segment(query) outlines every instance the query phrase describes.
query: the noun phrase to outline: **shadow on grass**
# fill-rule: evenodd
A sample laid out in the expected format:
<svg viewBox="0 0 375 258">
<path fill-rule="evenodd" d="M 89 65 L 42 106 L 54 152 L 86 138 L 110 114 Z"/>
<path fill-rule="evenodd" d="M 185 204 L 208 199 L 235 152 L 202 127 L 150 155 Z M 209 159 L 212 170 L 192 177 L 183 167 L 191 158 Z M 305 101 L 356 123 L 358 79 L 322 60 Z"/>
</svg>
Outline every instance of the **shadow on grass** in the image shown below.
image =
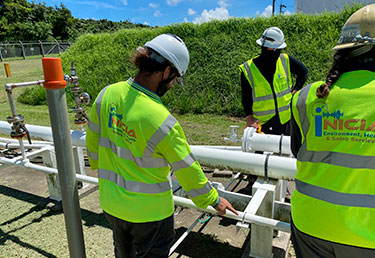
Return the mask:
<svg viewBox="0 0 375 258">
<path fill-rule="evenodd" d="M 42 197 L 36 195 L 21 191 L 15 189 L 0 185 L 0 196 L 3 195 L 22 201 L 36 205 L 16 217 L 12 217 L 11 214 L 7 216 L 9 219 L 0 223 L 0 245 L 4 245 L 5 242 L 10 241 L 14 242 L 22 247 L 33 250 L 38 253 L 45 257 L 58 257 L 38 247 L 32 245 L 19 239 L 17 236 L 11 234 L 29 226 L 35 223 L 40 223 L 44 219 L 51 216 L 62 214 L 62 210 L 57 210 L 57 211 L 49 209 L 49 210 L 38 217 L 34 219 L 30 222 L 22 225 L 22 226 L 15 228 L 8 232 L 4 232 L 1 228 L 7 225 L 9 225 L 22 219 L 31 214 L 36 212 L 40 212 L 47 209 L 47 205 L 51 203 L 59 206 L 59 202 L 54 201 L 50 199 Z M 83 222 L 86 227 L 97 226 L 101 226 L 106 228 L 110 228 L 109 225 L 104 216 L 103 213 L 95 213 L 87 210 L 81 209 L 81 214 Z"/>
<path fill-rule="evenodd" d="M 227 243 L 219 241 L 214 235 L 205 234 L 201 232 L 206 225 L 202 225 L 198 232 L 191 232 L 174 252 L 179 256 L 183 255 L 194 258 L 216 258 L 220 257 L 233 258 L 241 257 L 244 251 L 244 247 L 240 248 L 234 247 Z M 28 215 L 35 212 L 39 212 L 46 209 L 47 204 L 52 203 L 58 203 L 46 198 L 4 186 L 0 186 L 0 195 L 5 195 L 9 197 L 35 205 L 31 208 L 20 215 L 13 218 L 9 216 L 7 221 L 1 222 L 0 227 L 5 226 L 22 219 Z M 62 210 L 56 211 L 50 209 L 39 217 L 34 219 L 30 222 L 8 232 L 5 232 L 0 229 L 0 246 L 9 240 L 25 248 L 31 249 L 46 257 L 56 257 L 56 256 L 48 252 L 21 240 L 16 236 L 11 234 L 34 223 L 39 223 L 45 218 L 55 215 L 59 215 L 62 214 Z M 81 214 L 84 226 L 88 227 L 99 226 L 107 228 L 110 228 L 108 223 L 103 213 L 97 213 L 89 211 L 90 210 L 81 209 Z M 176 241 L 186 230 L 186 228 L 178 228 L 176 231 Z M 224 224 L 229 224 L 229 221 L 225 221 Z"/>
<path fill-rule="evenodd" d="M 229 243 L 219 241 L 214 235 L 201 233 L 202 232 L 190 232 L 188 236 L 185 239 L 178 247 L 174 253 L 179 255 L 176 257 L 181 257 L 182 255 L 193 258 L 217 258 L 221 257 L 230 258 L 237 258 L 241 257 L 244 251 L 245 245 L 241 248 L 231 246 Z M 176 241 L 186 230 L 186 228 L 182 227 L 176 230 Z M 247 240 L 244 242 L 247 243 Z"/>
<path fill-rule="evenodd" d="M 4 195 L 26 202 L 36 205 L 29 210 L 20 215 L 9 220 L 1 223 L 0 226 L 5 226 L 3 225 L 9 224 L 18 220 L 32 213 L 44 210 L 48 204 L 52 203 L 58 206 L 60 202 L 55 201 L 48 198 L 41 197 L 36 195 L 21 191 L 15 189 L 0 185 L 0 194 Z M 89 211 L 90 210 L 81 209 L 81 214 L 84 225 L 88 227 L 95 226 L 102 226 L 106 228 L 110 228 L 110 227 L 103 213 L 97 213 Z M 39 218 L 32 221 L 35 222 L 40 222 L 43 218 L 63 213 L 62 210 L 58 211 L 50 210 Z"/>
</svg>

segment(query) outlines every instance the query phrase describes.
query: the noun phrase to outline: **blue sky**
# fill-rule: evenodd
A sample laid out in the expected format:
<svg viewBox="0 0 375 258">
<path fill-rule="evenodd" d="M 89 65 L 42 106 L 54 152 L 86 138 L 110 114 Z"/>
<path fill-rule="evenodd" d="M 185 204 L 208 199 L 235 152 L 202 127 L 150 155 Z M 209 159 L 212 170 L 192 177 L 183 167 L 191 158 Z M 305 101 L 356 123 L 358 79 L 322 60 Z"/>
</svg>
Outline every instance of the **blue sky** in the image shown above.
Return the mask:
<svg viewBox="0 0 375 258">
<path fill-rule="evenodd" d="M 207 21 L 211 19 L 226 19 L 230 17 L 245 17 L 270 16 L 272 11 L 272 0 L 140 0 L 136 1 L 132 0 L 92 0 L 43 0 L 47 6 L 59 5 L 62 3 L 71 11 L 73 16 L 77 18 L 92 19 L 106 19 L 114 21 L 127 20 L 134 23 L 146 24 L 153 26 L 162 26 L 177 23 L 188 22 L 199 23 Z M 278 15 L 281 3 L 287 7 L 282 9 L 286 13 L 294 13 L 294 0 L 275 0 L 275 13 Z"/>
</svg>

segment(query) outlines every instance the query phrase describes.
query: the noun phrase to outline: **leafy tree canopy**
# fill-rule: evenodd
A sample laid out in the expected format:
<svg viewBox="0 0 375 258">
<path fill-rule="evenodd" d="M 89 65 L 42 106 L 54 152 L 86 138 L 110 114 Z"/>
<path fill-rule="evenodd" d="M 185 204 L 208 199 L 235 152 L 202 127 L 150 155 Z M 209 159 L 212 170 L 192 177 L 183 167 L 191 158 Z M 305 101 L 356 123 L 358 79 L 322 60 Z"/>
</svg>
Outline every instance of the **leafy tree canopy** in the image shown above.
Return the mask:
<svg viewBox="0 0 375 258">
<path fill-rule="evenodd" d="M 0 0 L 0 42 L 8 41 L 48 40 L 73 40 L 79 36 L 86 33 L 91 33 L 112 32 L 123 28 L 146 27 L 146 25 L 132 23 L 127 20 L 118 22 L 109 21 L 105 19 L 100 20 L 84 19 L 74 18 L 69 10 L 61 2 L 59 6 L 49 7 L 44 2 L 36 1 L 29 2 L 26 0 Z"/>
</svg>

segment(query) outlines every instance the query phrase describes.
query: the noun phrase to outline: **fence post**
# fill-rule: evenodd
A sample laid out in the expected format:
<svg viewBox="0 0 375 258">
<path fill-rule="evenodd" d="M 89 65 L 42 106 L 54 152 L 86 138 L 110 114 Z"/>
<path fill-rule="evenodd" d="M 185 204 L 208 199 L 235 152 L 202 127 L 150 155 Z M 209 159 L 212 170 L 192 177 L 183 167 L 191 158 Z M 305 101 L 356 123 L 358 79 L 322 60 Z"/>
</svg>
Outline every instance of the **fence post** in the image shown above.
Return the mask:
<svg viewBox="0 0 375 258">
<path fill-rule="evenodd" d="M 61 55 L 60 46 L 59 42 L 56 40 L 55 39 L 58 50 L 60 56 Z"/>
<path fill-rule="evenodd" d="M 45 57 L 44 48 L 43 49 L 43 44 L 39 39 L 38 43 L 39 41 L 41 52 L 43 57 Z"/>
<path fill-rule="evenodd" d="M 3 45 L 1 42 L 0 51 L 0 58 L 1 62 L 3 62 L 3 58 L 1 50 L 2 50 L 2 47 L 1 46 Z"/>
<path fill-rule="evenodd" d="M 19 42 L 20 44 L 22 49 L 22 53 L 24 60 L 26 60 L 26 56 L 23 44 L 20 40 Z"/>
</svg>

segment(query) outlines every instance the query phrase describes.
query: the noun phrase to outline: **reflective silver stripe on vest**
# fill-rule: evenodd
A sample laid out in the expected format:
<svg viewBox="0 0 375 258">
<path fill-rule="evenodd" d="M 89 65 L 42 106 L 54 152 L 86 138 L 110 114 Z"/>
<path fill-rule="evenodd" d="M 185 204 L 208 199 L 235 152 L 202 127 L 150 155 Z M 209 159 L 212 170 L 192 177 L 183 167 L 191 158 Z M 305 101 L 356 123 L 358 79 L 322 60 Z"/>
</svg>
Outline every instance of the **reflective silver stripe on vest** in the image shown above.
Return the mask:
<svg viewBox="0 0 375 258">
<path fill-rule="evenodd" d="M 271 110 L 261 111 L 253 112 L 254 115 L 258 116 L 262 116 L 274 114 L 277 112 L 273 109 Z M 290 105 L 288 105 L 278 108 L 278 112 L 281 113 L 279 112 L 285 111 L 289 109 L 290 109 Z"/>
<path fill-rule="evenodd" d="M 209 193 L 212 189 L 212 187 L 210 183 L 211 182 L 207 182 L 202 188 L 198 189 L 193 189 L 188 192 L 187 193 L 188 196 L 192 198 L 196 198 L 196 197 Z"/>
<path fill-rule="evenodd" d="M 301 128 L 305 138 L 306 140 L 306 136 L 308 131 L 310 127 L 309 121 L 306 115 L 306 104 L 308 95 L 312 85 L 312 83 L 300 90 L 300 91 L 297 102 L 297 108 L 299 112 L 299 117 L 301 125 L 302 128 Z"/>
<path fill-rule="evenodd" d="M 375 157 L 356 155 L 344 153 L 329 151 L 311 151 L 307 150 L 307 133 L 310 127 L 310 124 L 307 115 L 306 111 L 307 97 L 311 88 L 312 83 L 301 90 L 299 96 L 297 103 L 301 126 L 302 131 L 305 139 L 297 155 L 297 160 L 303 162 L 323 163 L 335 165 L 355 169 L 375 169 Z"/>
<path fill-rule="evenodd" d="M 342 166 L 347 168 L 358 169 L 375 169 L 375 157 L 356 155 L 344 153 L 335 152 L 327 151 L 308 151 L 307 148 L 306 139 L 300 149 L 297 156 L 297 160 L 303 162 L 324 163 L 333 165 Z"/>
<path fill-rule="evenodd" d="M 144 156 L 152 156 L 152 155 L 155 151 L 155 147 L 162 141 L 171 130 L 177 122 L 177 121 L 170 113 L 169 115 L 154 134 L 150 138 L 147 143 L 147 146 L 144 152 Z"/>
<path fill-rule="evenodd" d="M 193 154 L 191 152 L 186 158 L 180 161 L 175 162 L 171 164 L 172 169 L 175 171 L 177 171 L 177 170 L 190 167 L 196 160 Z"/>
<path fill-rule="evenodd" d="M 287 84 L 290 91 L 291 89 L 290 84 L 289 73 L 288 68 L 286 62 L 285 54 L 280 54 L 280 56 L 278 57 L 280 57 L 283 68 L 286 74 L 287 80 Z"/>
<path fill-rule="evenodd" d="M 131 161 L 135 162 L 139 167 L 144 168 L 156 168 L 167 167 L 168 165 L 167 161 L 163 158 L 154 158 L 150 156 L 144 157 L 136 157 L 132 154 L 130 150 L 116 146 L 117 145 L 108 139 L 109 138 L 104 137 L 100 137 L 99 145 L 106 148 L 110 148 L 114 154 L 115 154 L 120 158 Z"/>
<path fill-rule="evenodd" d="M 86 151 L 86 152 L 88 156 L 89 157 L 93 160 L 98 160 L 98 153 L 94 153 L 90 152 L 87 148 Z"/>
<path fill-rule="evenodd" d="M 88 128 L 95 133 L 100 134 L 100 129 L 99 125 L 98 125 L 94 123 L 89 120 L 87 126 L 88 124 Z"/>
<path fill-rule="evenodd" d="M 343 193 L 312 185 L 301 181 L 296 179 L 295 181 L 296 185 L 296 189 L 301 193 L 314 198 L 327 202 L 338 205 L 354 207 L 371 208 L 375 208 L 375 195 L 361 194 L 353 194 Z"/>
<path fill-rule="evenodd" d="M 144 183 L 125 180 L 125 179 L 116 173 L 112 171 L 103 169 L 99 169 L 98 176 L 99 178 L 104 179 L 105 179 L 114 183 L 118 186 L 123 188 L 128 191 L 147 194 L 157 194 L 165 192 L 171 190 L 170 186 L 169 181 L 161 182 L 162 183 L 148 184 Z"/>
<path fill-rule="evenodd" d="M 100 128 L 101 122 L 101 106 L 103 97 L 105 92 L 108 88 L 110 86 L 106 86 L 100 93 L 95 102 L 96 104 L 96 110 L 99 122 L 99 134 L 101 131 L 101 126 Z"/>
</svg>

